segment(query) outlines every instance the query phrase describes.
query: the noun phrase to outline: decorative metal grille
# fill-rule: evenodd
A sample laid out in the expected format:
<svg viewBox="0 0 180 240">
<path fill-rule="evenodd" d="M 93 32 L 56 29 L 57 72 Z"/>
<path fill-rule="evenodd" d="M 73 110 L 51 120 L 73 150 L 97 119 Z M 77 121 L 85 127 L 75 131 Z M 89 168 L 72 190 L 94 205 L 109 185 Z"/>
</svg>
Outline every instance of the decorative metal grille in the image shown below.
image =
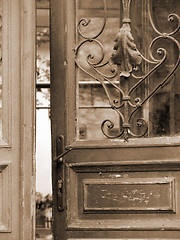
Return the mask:
<svg viewBox="0 0 180 240">
<path fill-rule="evenodd" d="M 176 25 L 172 32 L 162 33 L 156 27 L 151 15 L 150 4 L 149 0 L 148 1 L 148 16 L 152 27 L 157 36 L 151 41 L 149 48 L 149 58 L 146 58 L 137 48 L 131 32 L 131 23 L 130 14 L 131 0 L 122 0 L 123 12 L 123 18 L 122 25 L 116 37 L 114 47 L 114 51 L 112 54 L 111 59 L 105 62 L 105 53 L 103 46 L 98 37 L 102 35 L 106 26 L 107 18 L 107 5 L 106 0 L 103 0 L 104 6 L 104 19 L 102 27 L 97 34 L 93 36 L 89 36 L 83 33 L 82 28 L 87 28 L 91 21 L 91 19 L 81 18 L 77 25 L 77 32 L 82 41 L 75 47 L 75 61 L 78 68 L 85 73 L 102 84 L 110 105 L 113 110 L 116 111 L 119 117 L 120 121 L 119 133 L 116 135 L 110 134 L 108 130 L 113 130 L 114 124 L 111 120 L 107 119 L 104 120 L 101 125 L 101 129 L 104 135 L 109 138 L 118 138 L 123 137 L 127 142 L 129 137 L 141 137 L 145 136 L 148 130 L 148 124 L 144 118 L 138 118 L 135 123 L 137 127 L 142 129 L 141 134 L 134 133 L 130 123 L 135 113 L 142 108 L 145 103 L 152 98 L 157 91 L 165 86 L 178 67 L 180 60 L 180 45 L 175 36 L 179 30 L 180 26 L 180 18 L 176 13 L 169 14 L 168 19 L 169 22 L 175 22 Z M 159 84 L 143 99 L 137 96 L 132 100 L 132 93 L 140 86 L 156 71 L 163 66 L 167 57 L 167 51 L 164 47 L 158 48 L 156 52 L 159 56 L 159 59 L 154 56 L 153 46 L 161 39 L 173 42 L 178 54 L 176 61 L 172 70 L 163 80 L 160 84 Z M 101 49 L 101 56 L 96 56 L 92 54 L 89 54 L 86 59 L 88 66 L 96 72 L 96 75 L 94 75 L 82 66 L 82 64 L 78 61 L 80 49 L 87 44 L 95 44 Z M 136 76 L 135 72 L 138 71 L 138 65 L 142 64 L 143 61 L 153 66 L 149 71 L 142 76 Z M 121 97 L 120 99 L 113 99 L 111 95 L 108 93 L 107 82 L 118 91 Z M 111 66 L 111 74 L 107 75 L 103 73 L 102 69 L 107 67 L 108 65 Z M 130 77 L 136 78 L 137 82 L 133 87 L 129 88 Z M 118 76 L 119 76 L 119 85 L 112 80 Z M 124 88 L 120 88 L 122 84 Z M 114 64 L 117 68 L 113 67 Z"/>
</svg>

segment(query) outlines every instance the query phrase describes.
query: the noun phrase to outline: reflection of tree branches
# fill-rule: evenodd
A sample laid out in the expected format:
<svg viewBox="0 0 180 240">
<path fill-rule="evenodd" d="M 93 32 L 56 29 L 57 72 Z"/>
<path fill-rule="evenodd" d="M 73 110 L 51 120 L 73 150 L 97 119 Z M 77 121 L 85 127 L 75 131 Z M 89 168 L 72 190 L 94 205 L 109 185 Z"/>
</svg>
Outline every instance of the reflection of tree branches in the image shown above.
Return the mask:
<svg viewBox="0 0 180 240">
<path fill-rule="evenodd" d="M 50 59 L 48 58 L 43 60 L 43 59 L 39 53 L 37 56 L 37 63 L 36 74 L 36 78 L 37 82 L 49 82 L 50 80 Z"/>
<path fill-rule="evenodd" d="M 37 46 L 39 46 L 43 43 L 49 42 L 50 41 L 50 37 L 49 30 L 48 28 L 45 28 L 41 29 L 41 30 L 37 32 L 36 36 L 36 40 Z"/>
<path fill-rule="evenodd" d="M 49 106 L 50 100 L 50 91 L 48 87 L 48 89 L 41 88 L 36 90 L 38 91 L 36 102 L 36 106 L 41 107 L 45 106 Z"/>
<path fill-rule="evenodd" d="M 36 82 L 46 82 L 44 83 L 50 82 L 50 60 L 49 58 L 45 59 L 42 58 L 40 54 L 37 55 L 37 60 L 36 77 Z M 41 92 L 42 98 L 42 100 L 48 101 L 49 103 L 50 99 L 50 89 L 46 88 L 47 89 L 37 88 L 38 92 Z M 47 104 L 43 102 L 45 101 L 41 101 L 37 96 L 36 102 L 37 106 L 44 106 L 42 105 Z"/>
</svg>

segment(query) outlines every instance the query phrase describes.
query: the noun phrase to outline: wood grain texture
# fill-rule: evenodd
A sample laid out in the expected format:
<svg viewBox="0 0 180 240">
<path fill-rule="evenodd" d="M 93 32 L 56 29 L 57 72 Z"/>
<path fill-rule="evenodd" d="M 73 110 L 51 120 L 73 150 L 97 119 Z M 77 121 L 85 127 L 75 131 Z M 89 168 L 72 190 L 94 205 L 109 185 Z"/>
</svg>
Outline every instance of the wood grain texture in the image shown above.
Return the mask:
<svg viewBox="0 0 180 240">
<path fill-rule="evenodd" d="M 19 39 L 20 45 L 19 59 L 20 63 L 20 127 L 20 165 L 19 167 L 20 171 L 19 173 L 20 177 L 19 181 L 20 187 L 20 199 L 19 206 L 21 210 L 20 213 L 20 235 L 19 239 L 26 240 L 32 239 L 31 240 L 35 239 L 35 194 L 36 190 L 35 183 L 35 49 L 36 43 L 35 38 L 36 30 L 35 26 L 36 21 L 35 14 L 36 5 L 35 4 L 35 0 L 30 1 L 28 0 L 22 0 L 19 5 L 20 15 L 20 20 L 19 24 L 20 30 L 20 35 Z"/>
<path fill-rule="evenodd" d="M 169 230 L 179 230 L 179 226 L 180 222 L 179 217 L 179 205 L 180 197 L 176 187 L 180 184 L 180 180 L 178 171 L 179 165 L 177 164 L 176 168 L 169 170 L 168 165 L 164 166 L 163 171 L 159 172 L 158 166 L 154 166 L 156 170 L 152 172 L 150 167 L 147 171 L 147 166 L 142 166 L 141 164 L 129 165 L 129 170 L 126 166 L 108 163 L 99 165 L 95 163 L 82 165 L 76 164 L 67 165 L 67 200 L 67 214 L 68 230 L 76 230 L 74 229 L 82 230 L 119 230 L 121 231 L 130 229 L 133 230 L 153 230 L 157 231 L 162 229 Z M 114 203 L 113 199 L 120 202 Z M 124 195 L 126 199 L 124 200 Z"/>
</svg>

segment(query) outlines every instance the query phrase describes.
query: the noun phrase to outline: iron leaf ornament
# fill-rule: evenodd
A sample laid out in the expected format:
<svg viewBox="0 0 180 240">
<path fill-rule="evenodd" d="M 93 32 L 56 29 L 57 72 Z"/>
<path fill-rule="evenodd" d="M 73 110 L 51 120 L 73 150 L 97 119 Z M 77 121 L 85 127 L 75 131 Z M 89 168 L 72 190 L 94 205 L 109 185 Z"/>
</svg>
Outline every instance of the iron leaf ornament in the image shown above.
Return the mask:
<svg viewBox="0 0 180 240">
<path fill-rule="evenodd" d="M 129 77 L 133 69 L 133 67 L 141 64 L 142 59 L 140 55 L 137 50 L 136 45 L 134 42 L 134 39 L 131 32 L 130 24 L 125 22 L 124 22 L 122 27 L 120 29 L 115 39 L 115 41 L 114 50 L 117 51 L 113 53 L 111 58 L 113 63 L 119 66 L 120 72 L 120 76 Z"/>
</svg>

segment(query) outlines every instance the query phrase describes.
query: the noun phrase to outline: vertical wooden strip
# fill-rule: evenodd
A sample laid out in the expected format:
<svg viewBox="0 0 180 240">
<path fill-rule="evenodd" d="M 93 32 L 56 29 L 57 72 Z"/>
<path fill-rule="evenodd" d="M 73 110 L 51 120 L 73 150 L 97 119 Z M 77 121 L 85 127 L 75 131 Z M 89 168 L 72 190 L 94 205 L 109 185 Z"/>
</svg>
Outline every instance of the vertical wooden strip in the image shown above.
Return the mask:
<svg viewBox="0 0 180 240">
<path fill-rule="evenodd" d="M 66 76 L 65 71 L 65 57 L 66 39 L 65 41 L 66 4 L 70 1 L 60 0 L 51 0 L 51 31 L 50 38 L 51 36 L 50 49 L 50 54 L 51 64 L 50 62 L 51 70 L 51 85 L 50 89 L 51 95 L 51 109 L 52 143 L 52 153 L 53 159 L 56 155 L 56 139 L 60 136 L 65 134 L 65 84 L 65 80 Z M 66 212 L 64 211 L 60 213 L 57 209 L 58 179 L 59 170 L 57 164 L 53 162 L 52 169 L 52 173 L 53 177 L 52 181 L 53 189 L 53 230 L 54 240 L 67 239 L 66 226 Z"/>
<path fill-rule="evenodd" d="M 21 196 L 20 205 L 21 209 L 20 228 L 20 240 L 31 240 L 35 239 L 35 0 L 21 0 L 21 20 L 20 24 L 21 32 L 21 47 L 20 45 L 21 53 L 21 99 L 20 97 L 21 105 L 21 153 L 20 184 L 20 198 Z"/>
</svg>

